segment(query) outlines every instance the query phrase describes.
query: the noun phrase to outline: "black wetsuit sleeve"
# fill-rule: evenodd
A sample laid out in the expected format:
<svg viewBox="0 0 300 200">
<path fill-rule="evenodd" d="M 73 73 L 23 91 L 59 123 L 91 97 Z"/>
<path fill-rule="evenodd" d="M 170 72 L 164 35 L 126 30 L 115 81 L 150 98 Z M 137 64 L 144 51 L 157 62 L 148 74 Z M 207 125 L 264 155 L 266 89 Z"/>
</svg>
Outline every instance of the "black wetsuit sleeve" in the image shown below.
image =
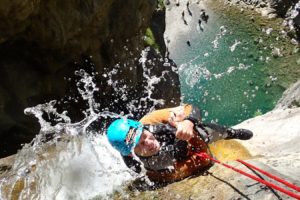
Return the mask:
<svg viewBox="0 0 300 200">
<path fill-rule="evenodd" d="M 197 106 L 193 105 L 192 104 L 192 109 L 190 113 L 185 119 L 185 120 L 189 120 L 195 124 L 193 125 L 197 125 L 201 123 L 201 112 L 199 108 Z"/>
<path fill-rule="evenodd" d="M 188 150 L 187 145 L 188 147 L 188 145 L 187 141 L 180 140 L 175 137 L 177 129 L 174 127 L 168 124 L 157 124 L 155 125 L 145 125 L 144 128 L 151 132 L 154 136 L 159 142 L 161 144 L 163 144 L 160 151 L 172 151 L 173 153 L 174 159 L 179 161 L 187 158 Z"/>
<path fill-rule="evenodd" d="M 127 166 L 127 167 L 131 169 L 137 173 L 140 173 L 141 171 L 141 163 L 139 162 L 131 156 L 122 156 L 124 161 Z"/>
</svg>

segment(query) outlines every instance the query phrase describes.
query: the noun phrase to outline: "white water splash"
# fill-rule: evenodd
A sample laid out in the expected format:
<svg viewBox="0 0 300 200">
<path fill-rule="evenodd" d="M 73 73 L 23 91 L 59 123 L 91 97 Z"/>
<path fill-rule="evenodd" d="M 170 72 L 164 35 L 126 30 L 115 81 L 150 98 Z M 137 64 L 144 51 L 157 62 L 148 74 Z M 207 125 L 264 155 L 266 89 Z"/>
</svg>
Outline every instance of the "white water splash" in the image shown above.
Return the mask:
<svg viewBox="0 0 300 200">
<path fill-rule="evenodd" d="M 179 72 L 181 73 L 183 77 L 187 77 L 185 79 L 186 84 L 190 86 L 190 87 L 194 87 L 196 83 L 204 82 L 210 80 L 212 75 L 210 71 L 204 66 L 200 65 L 186 64 L 182 64 L 179 68 Z"/>
<path fill-rule="evenodd" d="M 142 65 L 143 69 L 143 77 L 146 78 L 147 82 L 147 84 L 145 87 L 145 91 L 147 91 L 147 96 L 140 99 L 140 102 L 147 102 L 147 100 L 151 99 L 155 106 L 156 105 L 162 105 L 164 104 L 164 100 L 162 99 L 152 99 L 151 96 L 153 92 L 154 88 L 154 84 L 158 84 L 162 78 L 163 80 L 166 73 L 167 75 L 168 71 L 163 71 L 161 75 L 162 76 L 156 77 L 158 76 L 151 76 L 151 70 L 147 68 L 146 63 L 148 61 L 147 58 L 148 52 L 150 51 L 150 47 L 149 47 L 144 50 L 143 50 L 141 54 L 141 59 L 140 57 L 139 61 Z"/>
<path fill-rule="evenodd" d="M 146 81 L 147 83 L 144 87 L 144 92 L 143 90 L 144 97 L 143 97 L 139 99 L 134 99 L 127 103 L 126 106 L 129 112 L 130 113 L 125 116 L 133 116 L 132 112 L 136 110 L 137 109 L 145 108 L 149 106 L 149 102 L 152 103 L 152 107 L 148 110 L 153 110 L 155 106 L 164 104 L 164 100 L 162 99 L 156 99 L 152 98 L 152 95 L 155 88 L 154 85 L 158 84 L 161 80 L 165 79 L 165 75 L 170 72 L 166 71 L 162 71 L 162 75 L 158 76 L 151 75 L 151 69 L 145 65 L 147 64 L 151 64 L 153 62 L 147 58 L 150 47 L 148 47 L 141 51 L 141 57 L 139 58 L 139 62 L 142 66 L 143 72 L 143 77 Z M 125 101 L 128 99 L 128 95 L 127 90 L 129 86 L 125 85 L 120 85 L 120 80 L 116 79 L 114 79 L 114 75 L 117 75 L 120 70 L 121 66 L 117 64 L 112 71 L 105 74 L 106 75 L 103 76 L 108 77 L 108 82 L 107 80 L 108 85 L 111 85 L 116 94 L 122 94 L 121 99 L 121 100 Z M 170 64 L 166 58 L 165 60 L 161 60 L 161 61 L 165 61 L 163 65 L 168 67 Z M 172 67 L 171 71 L 177 72 L 177 69 L 174 67 Z M 115 103 L 119 101 L 119 99 L 115 99 Z"/>
<path fill-rule="evenodd" d="M 226 36 L 227 30 L 225 27 L 226 26 L 221 26 L 220 28 L 220 32 L 216 35 L 215 39 L 212 41 L 213 47 L 214 49 L 218 49 L 219 47 L 219 41 L 225 34 Z"/>
<path fill-rule="evenodd" d="M 184 78 L 185 76 L 185 82 L 188 86 L 193 87 L 197 84 L 199 86 L 200 84 L 200 87 L 208 81 L 212 81 L 214 77 L 214 79 L 219 79 L 223 77 L 223 76 L 227 76 L 233 73 L 234 71 L 245 70 L 249 69 L 252 65 L 246 65 L 240 62 L 238 66 L 229 66 L 226 70 L 226 71 L 219 73 L 213 73 L 209 71 L 206 67 L 202 65 L 192 64 L 189 62 L 185 64 L 182 64 L 179 68 L 179 72 Z"/>
<path fill-rule="evenodd" d="M 56 108 L 57 101 L 53 100 L 48 103 L 38 105 L 24 110 L 25 114 L 36 116 L 41 127 L 40 132 L 33 140 L 30 144 L 26 144 L 16 155 L 14 164 L 8 175 L 4 178 L 0 180 L 0 199 L 11 199 L 13 194 L 19 191 L 13 191 L 14 185 L 20 182 L 24 183 L 24 188 L 21 188 L 19 199 L 54 199 L 58 200 L 71 199 L 110 199 L 113 192 L 118 190 L 120 191 L 125 184 L 138 176 L 129 169 L 128 169 L 119 153 L 111 147 L 104 133 L 100 132 L 100 123 L 99 130 L 88 130 L 89 126 L 101 117 L 105 118 L 109 117 L 112 118 L 129 117 L 130 113 L 126 115 L 113 113 L 108 111 L 99 111 L 100 104 L 94 101 L 94 94 L 100 91 L 93 81 L 93 77 L 82 69 L 74 73 L 81 78 L 77 83 L 77 88 L 83 100 L 87 101 L 88 107 L 83 113 L 85 117 L 79 122 L 71 123 L 71 119 L 68 115 L 67 111 L 59 112 Z M 153 84 L 157 84 L 160 80 L 164 78 L 165 72 L 159 77 L 151 76 L 149 70 L 143 65 L 144 75 L 148 83 L 145 87 L 147 96 L 140 101 L 152 100 L 154 105 L 164 102 L 161 100 L 151 99 Z M 122 98 L 127 98 L 126 85 L 120 88 L 116 88 L 118 80 L 113 81 L 113 76 L 117 74 L 120 66 L 117 66 L 111 71 L 102 75 L 108 78 L 107 84 L 112 86 L 118 92 L 122 92 Z M 145 56 L 143 55 L 140 61 L 143 63 L 147 62 L 146 55 L 147 51 L 144 51 Z M 131 101 L 127 106 L 132 110 L 136 109 Z M 5 188 L 11 188 L 8 193 L 3 192 Z"/>
<path fill-rule="evenodd" d="M 231 52 L 235 51 L 237 45 L 241 44 L 241 42 L 236 40 L 235 39 L 235 43 L 231 46 L 229 47 Z"/>
<path fill-rule="evenodd" d="M 51 152 L 51 148 L 46 152 L 39 154 L 43 158 L 35 158 L 35 164 L 31 168 L 27 168 L 27 173 L 20 177 L 24 178 L 25 182 L 28 187 L 25 187 L 20 195 L 21 199 L 79 199 L 88 199 L 96 197 L 100 197 L 103 199 L 109 199 L 108 195 L 117 190 L 127 181 L 133 178 L 132 172 L 127 169 L 120 156 L 109 144 L 105 136 L 100 137 L 89 138 L 85 137 L 74 137 L 68 138 L 68 141 L 60 142 L 55 143 L 56 147 L 52 149 L 55 152 Z M 33 167 L 37 169 L 31 171 Z M 32 186 L 29 185 L 35 186 L 33 191 Z"/>
<path fill-rule="evenodd" d="M 0 185 L 1 193 L 1 199 L 8 198 L 3 196 L 2 189 L 8 186 L 12 188 L 14 184 L 21 181 L 24 182 L 24 187 L 19 195 L 19 199 L 90 199 L 98 196 L 102 199 L 109 199 L 109 194 L 118 189 L 128 180 L 132 180 L 135 176 L 125 165 L 121 157 L 118 152 L 112 148 L 104 134 L 99 132 L 93 133 L 87 131 L 87 127 L 93 122 L 100 117 L 122 117 L 121 115 L 109 112 L 98 112 L 99 105 L 94 100 L 94 94 L 98 89 L 92 80 L 91 76 L 83 70 L 79 70 L 74 73 L 82 78 L 77 83 L 79 93 L 84 100 L 88 102 L 89 108 L 84 112 L 85 117 L 82 121 L 75 123 L 71 123 L 71 119 L 67 115 L 66 111 L 59 113 L 55 107 L 57 102 L 54 100 L 48 103 L 25 109 L 24 113 L 34 115 L 38 120 L 41 127 L 40 132 L 30 144 L 26 144 L 23 148 L 16 156 L 15 162 L 9 176 L 1 181 Z M 45 115 L 52 118 L 51 123 L 45 119 Z M 46 139 L 50 134 L 53 139 Z M 14 195 L 12 190 L 9 198 Z"/>
</svg>

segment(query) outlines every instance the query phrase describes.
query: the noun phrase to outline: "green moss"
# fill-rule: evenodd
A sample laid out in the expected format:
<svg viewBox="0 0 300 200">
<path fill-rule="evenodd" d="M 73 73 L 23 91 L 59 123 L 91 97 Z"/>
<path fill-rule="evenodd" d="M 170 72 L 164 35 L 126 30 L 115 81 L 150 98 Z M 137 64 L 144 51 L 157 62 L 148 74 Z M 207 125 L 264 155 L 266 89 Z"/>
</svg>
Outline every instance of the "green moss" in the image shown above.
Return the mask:
<svg viewBox="0 0 300 200">
<path fill-rule="evenodd" d="M 164 0 L 158 0 L 158 9 L 160 10 L 164 10 L 165 8 Z"/>
<path fill-rule="evenodd" d="M 254 113 L 253 117 L 261 116 L 263 114 L 261 110 L 259 109 Z"/>
<path fill-rule="evenodd" d="M 148 46 L 149 46 L 157 50 L 158 52 L 159 50 L 159 46 L 156 42 L 153 34 L 151 29 L 149 28 L 146 29 L 145 37 L 144 42 L 145 40 L 145 45 Z"/>
</svg>

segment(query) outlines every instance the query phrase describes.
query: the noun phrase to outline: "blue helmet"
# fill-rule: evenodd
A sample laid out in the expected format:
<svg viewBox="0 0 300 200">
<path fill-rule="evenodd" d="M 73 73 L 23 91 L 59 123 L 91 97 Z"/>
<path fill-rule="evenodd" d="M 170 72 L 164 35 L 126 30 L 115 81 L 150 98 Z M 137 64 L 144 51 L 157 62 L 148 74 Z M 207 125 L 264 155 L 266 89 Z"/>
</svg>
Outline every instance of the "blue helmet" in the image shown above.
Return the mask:
<svg viewBox="0 0 300 200">
<path fill-rule="evenodd" d="M 125 156 L 130 154 L 132 149 L 136 146 L 140 139 L 140 137 L 143 131 L 143 126 L 141 122 L 136 121 L 128 119 L 118 119 L 113 122 L 112 122 L 108 128 L 107 132 L 107 136 L 109 141 L 111 145 L 123 155 Z"/>
</svg>

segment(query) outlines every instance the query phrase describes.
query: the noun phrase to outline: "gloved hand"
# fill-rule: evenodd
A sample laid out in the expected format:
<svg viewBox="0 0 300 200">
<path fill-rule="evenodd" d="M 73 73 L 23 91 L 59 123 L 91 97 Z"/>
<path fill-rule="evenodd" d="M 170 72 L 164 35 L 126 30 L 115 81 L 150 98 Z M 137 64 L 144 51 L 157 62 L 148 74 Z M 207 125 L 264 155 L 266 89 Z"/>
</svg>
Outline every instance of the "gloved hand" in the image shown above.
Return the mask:
<svg viewBox="0 0 300 200">
<path fill-rule="evenodd" d="M 194 135 L 194 123 L 189 120 L 183 120 L 182 122 L 182 117 L 175 116 L 175 114 L 174 112 L 170 112 L 169 124 L 177 128 L 176 135 L 176 136 L 178 139 L 187 141 L 191 139 Z"/>
</svg>

